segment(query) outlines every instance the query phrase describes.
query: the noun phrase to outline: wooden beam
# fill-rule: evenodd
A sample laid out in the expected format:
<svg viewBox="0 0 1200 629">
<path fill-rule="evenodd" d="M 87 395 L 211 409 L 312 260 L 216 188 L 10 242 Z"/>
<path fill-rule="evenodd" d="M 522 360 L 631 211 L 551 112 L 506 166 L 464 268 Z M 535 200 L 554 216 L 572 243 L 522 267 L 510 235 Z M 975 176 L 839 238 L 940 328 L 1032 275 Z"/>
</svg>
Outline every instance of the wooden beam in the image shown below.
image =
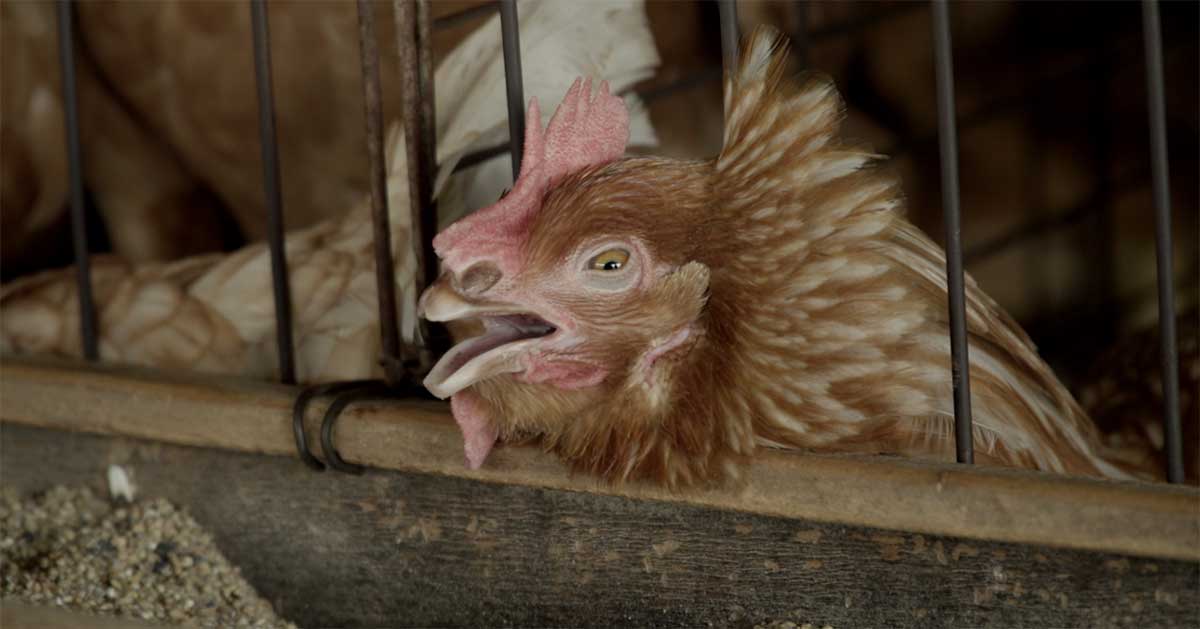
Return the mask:
<svg viewBox="0 0 1200 629">
<path fill-rule="evenodd" d="M 482 470 L 470 471 L 462 465 L 461 439 L 445 404 L 414 401 L 386 401 L 351 407 L 339 422 L 334 438 L 345 459 L 380 468 L 438 474 L 475 480 L 682 503 L 757 514 L 986 540 L 1044 545 L 1155 557 L 1200 560 L 1200 492 L 1196 488 L 1143 483 L 1119 483 L 1015 470 L 930 463 L 882 457 L 846 457 L 765 451 L 751 464 L 745 484 L 728 489 L 674 493 L 645 485 L 608 486 L 568 472 L 556 459 L 531 447 L 498 447 Z M 296 388 L 193 374 L 174 374 L 119 367 L 93 367 L 51 360 L 6 358 L 0 368 L 0 417 L 4 421 L 58 429 L 127 436 L 169 443 L 281 455 L 294 454 L 289 410 Z M 316 443 L 317 408 L 310 416 L 310 443 Z"/>
<path fill-rule="evenodd" d="M 295 460 L 0 423 L 0 475 L 5 485 L 25 494 L 61 484 L 88 485 L 104 493 L 107 465 L 122 464 L 142 497 L 164 497 L 186 509 L 211 534 L 220 549 L 282 617 L 305 627 L 596 627 L 631 626 L 748 627 L 773 621 L 840 627 L 988 627 L 1189 628 L 1200 613 L 1200 563 L 950 537 L 775 517 L 690 504 L 477 481 L 452 476 L 372 469 L 362 476 L 313 473 Z"/>
</svg>

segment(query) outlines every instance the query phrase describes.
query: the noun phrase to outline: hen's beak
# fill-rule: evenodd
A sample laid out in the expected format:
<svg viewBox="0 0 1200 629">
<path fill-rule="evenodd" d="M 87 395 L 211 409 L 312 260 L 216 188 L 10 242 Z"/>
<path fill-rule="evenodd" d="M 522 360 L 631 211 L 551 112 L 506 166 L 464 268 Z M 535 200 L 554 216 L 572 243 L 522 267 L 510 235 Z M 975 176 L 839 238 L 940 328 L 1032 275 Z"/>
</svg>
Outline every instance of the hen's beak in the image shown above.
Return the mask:
<svg viewBox="0 0 1200 629">
<path fill-rule="evenodd" d="M 519 359 L 533 344 L 556 331 L 555 326 L 520 305 L 465 297 L 453 286 L 452 275 L 446 272 L 424 292 L 418 303 L 418 314 L 431 321 L 444 322 L 478 320 L 483 326 L 483 334 L 460 342 L 448 351 L 434 366 L 424 381 L 426 388 L 438 398 L 445 399 L 478 382 L 497 375 L 524 371 Z"/>
</svg>

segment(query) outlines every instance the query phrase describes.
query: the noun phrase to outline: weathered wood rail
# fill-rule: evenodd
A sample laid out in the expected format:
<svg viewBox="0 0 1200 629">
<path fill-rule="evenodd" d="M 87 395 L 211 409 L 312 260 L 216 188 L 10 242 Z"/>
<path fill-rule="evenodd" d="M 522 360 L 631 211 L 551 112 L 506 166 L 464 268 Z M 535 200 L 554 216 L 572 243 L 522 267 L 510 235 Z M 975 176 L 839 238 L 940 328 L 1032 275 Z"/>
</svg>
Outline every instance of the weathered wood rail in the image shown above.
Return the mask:
<svg viewBox="0 0 1200 629">
<path fill-rule="evenodd" d="M 284 616 L 308 628 L 455 625 L 568 626 L 747 625 L 772 619 L 839 627 L 925 626 L 1195 627 L 1200 613 L 1200 496 L 1194 488 L 1091 481 L 1023 472 L 863 457 L 768 454 L 753 465 L 747 486 L 731 490 L 672 494 L 645 487 L 607 487 L 567 474 L 556 461 L 531 448 L 500 448 L 483 471 L 462 469 L 459 436 L 442 405 L 382 402 L 352 409 L 339 425 L 338 448 L 347 459 L 375 466 L 364 477 L 311 473 L 291 455 L 289 408 L 294 389 L 215 378 L 186 377 L 117 368 L 95 370 L 61 363 L 6 359 L 0 370 L 0 478 L 4 484 L 31 491 L 62 483 L 101 485 L 110 462 L 128 466 L 141 495 L 163 496 L 183 505 L 214 534 L 222 549 Z"/>
</svg>

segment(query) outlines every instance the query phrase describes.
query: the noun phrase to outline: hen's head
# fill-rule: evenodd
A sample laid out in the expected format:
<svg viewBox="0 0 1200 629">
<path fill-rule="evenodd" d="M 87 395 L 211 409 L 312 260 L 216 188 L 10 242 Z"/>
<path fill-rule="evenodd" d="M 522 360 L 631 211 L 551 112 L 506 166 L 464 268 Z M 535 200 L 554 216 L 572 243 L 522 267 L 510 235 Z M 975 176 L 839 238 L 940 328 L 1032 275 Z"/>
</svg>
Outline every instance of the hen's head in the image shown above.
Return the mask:
<svg viewBox="0 0 1200 629">
<path fill-rule="evenodd" d="M 744 48 L 738 67 L 726 77 L 724 146 L 714 161 L 622 159 L 629 121 L 621 100 L 576 82 L 543 134 L 535 103 L 530 107 L 522 172 L 510 194 L 445 230 L 433 243 L 447 270 L 420 300 L 426 317 L 459 325 L 473 320 L 483 332 L 457 345 L 434 368 L 425 383 L 439 397 L 451 397 L 454 415 L 463 430 L 469 465 L 480 466 L 497 438 L 533 434 L 574 467 L 614 480 L 646 478 L 676 487 L 732 479 L 758 445 L 945 456 L 954 451 L 944 257 L 937 246 L 901 217 L 897 182 L 869 165 L 876 157 L 839 139 L 841 104 L 831 84 L 786 81 L 786 45 L 775 32 L 759 29 Z M 966 289 L 977 451 L 997 462 L 1128 478 L 1122 463 L 1108 461 L 1093 427 L 1017 326 L 970 280 Z"/>
<path fill-rule="evenodd" d="M 629 415 L 649 416 L 665 397 L 671 371 L 704 330 L 698 324 L 708 291 L 708 272 L 695 251 L 701 225 L 686 205 L 702 205 L 707 164 L 649 159 L 621 159 L 628 134 L 628 117 L 623 101 L 609 93 L 605 84 L 593 95 L 589 83 L 575 82 L 543 133 L 536 101 L 530 104 L 521 173 L 512 190 L 497 202 L 451 225 L 433 241 L 445 272 L 420 298 L 424 317 L 460 328 L 471 325 L 482 332 L 455 345 L 435 366 L 424 383 L 437 397 L 449 398 L 465 437 L 468 465 L 480 466 L 498 435 L 541 434 L 552 437 L 571 428 L 587 408 L 623 399 L 636 406 Z"/>
</svg>

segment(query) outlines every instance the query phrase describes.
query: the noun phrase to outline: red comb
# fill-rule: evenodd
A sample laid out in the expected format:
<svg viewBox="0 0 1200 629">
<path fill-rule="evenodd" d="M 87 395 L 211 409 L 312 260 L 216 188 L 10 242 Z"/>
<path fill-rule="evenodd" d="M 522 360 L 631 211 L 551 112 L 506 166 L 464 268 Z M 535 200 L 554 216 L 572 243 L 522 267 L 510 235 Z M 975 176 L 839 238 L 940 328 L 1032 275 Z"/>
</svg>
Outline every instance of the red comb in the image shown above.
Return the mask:
<svg viewBox="0 0 1200 629">
<path fill-rule="evenodd" d="M 601 82 L 599 90 L 593 99 L 590 80 L 576 79 L 543 132 L 537 99 L 531 100 L 527 113 L 524 149 L 520 174 L 510 192 L 499 201 L 455 222 L 438 235 L 433 242 L 435 250 L 447 268 L 456 272 L 466 269 L 476 260 L 485 258 L 497 264 L 505 275 L 514 273 L 519 262 L 515 245 L 519 244 L 540 207 L 546 190 L 563 177 L 591 166 L 606 163 L 622 157 L 628 139 L 629 119 L 623 99 L 610 94 L 607 82 Z"/>
</svg>

